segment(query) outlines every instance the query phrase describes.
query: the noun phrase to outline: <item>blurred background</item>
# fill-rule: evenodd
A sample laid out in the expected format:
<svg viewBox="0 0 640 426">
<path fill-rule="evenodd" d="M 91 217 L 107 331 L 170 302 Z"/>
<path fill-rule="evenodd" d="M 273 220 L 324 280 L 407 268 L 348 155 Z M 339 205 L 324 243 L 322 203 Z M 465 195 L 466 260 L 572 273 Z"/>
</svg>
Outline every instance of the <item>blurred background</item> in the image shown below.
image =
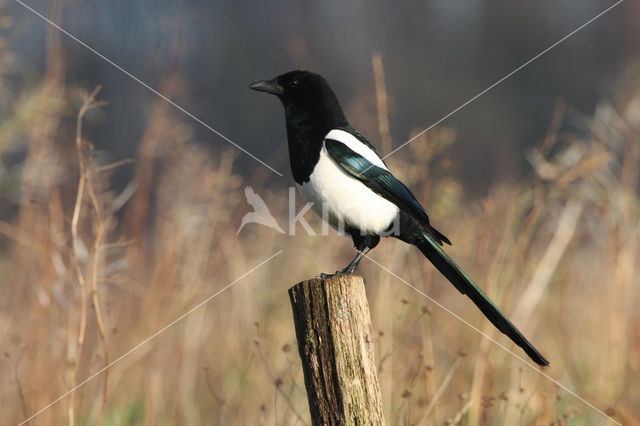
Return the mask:
<svg viewBox="0 0 640 426">
<path fill-rule="evenodd" d="M 300 226 L 292 238 L 252 223 L 235 235 L 247 206 L 243 187 L 252 186 L 286 230 L 290 174 L 282 108 L 275 99 L 247 90 L 248 83 L 301 67 L 317 71 L 331 82 L 352 124 L 386 154 L 614 3 L 601 1 L 519 2 L 477 0 L 407 2 L 255 2 L 56 0 L 23 2 L 285 175 L 280 177 L 18 3 L 0 0 L 0 292 L 0 349 L 0 415 L 4 423 L 19 423 L 196 305 L 280 250 L 281 254 L 33 420 L 29 424 L 310 424 L 286 289 L 298 281 L 344 266 L 353 256 L 351 242 L 336 235 L 308 236 Z M 639 203 L 640 118 L 640 4 L 627 0 L 388 159 L 391 169 L 414 190 L 436 224 L 454 243 L 450 252 L 552 363 L 546 372 L 623 424 L 637 424 L 640 417 Z M 361 270 L 367 281 L 385 415 L 389 424 L 610 424 L 608 419 L 494 345 L 372 263 L 363 262 Z M 510 344 L 416 252 L 398 242 L 384 241 L 372 257 L 511 349 Z M 306 217 L 318 233 L 322 226 L 310 213 Z"/>
</svg>

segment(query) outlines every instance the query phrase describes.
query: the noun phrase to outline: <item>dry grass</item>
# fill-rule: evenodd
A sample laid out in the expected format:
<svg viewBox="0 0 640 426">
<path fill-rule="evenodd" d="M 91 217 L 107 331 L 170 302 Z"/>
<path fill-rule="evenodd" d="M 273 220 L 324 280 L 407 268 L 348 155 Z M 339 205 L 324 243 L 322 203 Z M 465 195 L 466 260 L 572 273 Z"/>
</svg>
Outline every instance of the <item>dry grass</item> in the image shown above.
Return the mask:
<svg viewBox="0 0 640 426">
<path fill-rule="evenodd" d="M 0 221 L 3 256 L 1 262 L 0 345 L 4 354 L 0 363 L 0 410 L 4 423 L 18 423 L 149 336 L 280 249 L 280 255 L 31 421 L 35 424 L 309 424 L 308 412 L 287 293 L 289 285 L 322 271 L 333 271 L 352 257 L 351 242 L 339 237 L 284 236 L 253 224 L 234 235 L 244 212 L 243 185 L 251 184 L 266 201 L 281 224 L 286 224 L 288 199 L 284 190 L 274 194 L 232 169 L 236 150 L 209 151 L 194 141 L 184 120 L 159 107 L 154 109 L 135 169 L 136 181 L 117 194 L 112 188 L 109 176 L 123 163 L 110 164 L 82 138 L 82 123 L 92 119 L 93 98 L 63 86 L 62 67 L 52 62 L 42 84 L 27 91 L 1 124 L 0 148 L 22 140 L 27 155 L 17 184 L 21 198 L 12 219 Z M 559 131 L 570 120 L 561 105 L 544 141 L 530 155 L 537 176 L 529 181 L 501 183 L 481 200 L 466 201 L 461 184 L 446 176 L 447 148 L 455 139 L 455 131 L 438 128 L 388 160 L 428 207 L 435 224 L 455 242 L 450 252 L 512 318 L 552 363 L 546 372 L 627 425 L 640 418 L 640 297 L 637 260 L 640 252 L 638 182 L 640 158 L 640 92 L 635 87 L 613 105 L 603 104 L 592 118 L 578 118 L 573 131 Z M 373 264 L 363 260 L 361 271 L 367 280 L 385 415 L 389 424 L 606 424 L 606 419 Z M 511 349 L 515 349 L 414 250 L 398 242 L 385 240 L 371 256 Z M 378 90 L 384 89 L 381 58 L 374 59 Z M 60 120 L 70 110 L 78 118 L 75 130 Z M 388 122 L 379 126 L 389 144 Z M 317 231 L 321 223 L 308 216 Z"/>
</svg>

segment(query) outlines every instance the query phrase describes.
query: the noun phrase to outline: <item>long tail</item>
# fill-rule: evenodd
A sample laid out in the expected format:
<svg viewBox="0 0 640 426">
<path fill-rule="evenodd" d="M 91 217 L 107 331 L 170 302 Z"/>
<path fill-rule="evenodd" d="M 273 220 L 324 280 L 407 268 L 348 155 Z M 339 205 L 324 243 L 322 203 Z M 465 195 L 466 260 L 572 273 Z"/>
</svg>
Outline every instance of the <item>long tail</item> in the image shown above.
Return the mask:
<svg viewBox="0 0 640 426">
<path fill-rule="evenodd" d="M 492 323 L 503 333 L 524 350 L 531 359 L 538 364 L 544 366 L 549 365 L 549 363 L 509 320 L 503 313 L 487 296 L 461 269 L 444 251 L 436 239 L 428 233 L 422 230 L 413 229 L 409 232 L 397 237 L 418 247 L 421 251 L 432 263 L 462 294 L 466 294 Z"/>
</svg>

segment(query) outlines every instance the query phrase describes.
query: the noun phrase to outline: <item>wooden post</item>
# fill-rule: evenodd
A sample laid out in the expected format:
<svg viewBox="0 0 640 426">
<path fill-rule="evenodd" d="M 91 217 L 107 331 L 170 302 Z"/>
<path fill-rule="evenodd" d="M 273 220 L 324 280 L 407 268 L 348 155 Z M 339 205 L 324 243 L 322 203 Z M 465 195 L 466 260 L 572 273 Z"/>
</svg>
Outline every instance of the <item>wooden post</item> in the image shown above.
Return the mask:
<svg viewBox="0 0 640 426">
<path fill-rule="evenodd" d="M 369 309 L 362 277 L 353 275 L 340 275 L 324 279 L 316 278 L 298 283 L 289 289 L 300 356 L 302 361 L 312 425 L 384 425 L 381 399 L 374 360 Z"/>
</svg>

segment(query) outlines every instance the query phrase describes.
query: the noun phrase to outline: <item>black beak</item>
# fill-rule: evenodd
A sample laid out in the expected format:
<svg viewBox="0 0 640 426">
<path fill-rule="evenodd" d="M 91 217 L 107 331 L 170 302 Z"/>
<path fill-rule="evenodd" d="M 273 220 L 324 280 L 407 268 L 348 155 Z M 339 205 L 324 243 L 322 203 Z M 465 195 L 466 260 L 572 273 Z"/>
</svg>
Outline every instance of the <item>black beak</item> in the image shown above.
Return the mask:
<svg viewBox="0 0 640 426">
<path fill-rule="evenodd" d="M 248 87 L 251 89 L 268 93 L 273 94 L 277 96 L 283 96 L 283 88 L 274 81 L 276 80 L 266 80 L 264 81 L 258 81 L 253 83 Z"/>
</svg>

